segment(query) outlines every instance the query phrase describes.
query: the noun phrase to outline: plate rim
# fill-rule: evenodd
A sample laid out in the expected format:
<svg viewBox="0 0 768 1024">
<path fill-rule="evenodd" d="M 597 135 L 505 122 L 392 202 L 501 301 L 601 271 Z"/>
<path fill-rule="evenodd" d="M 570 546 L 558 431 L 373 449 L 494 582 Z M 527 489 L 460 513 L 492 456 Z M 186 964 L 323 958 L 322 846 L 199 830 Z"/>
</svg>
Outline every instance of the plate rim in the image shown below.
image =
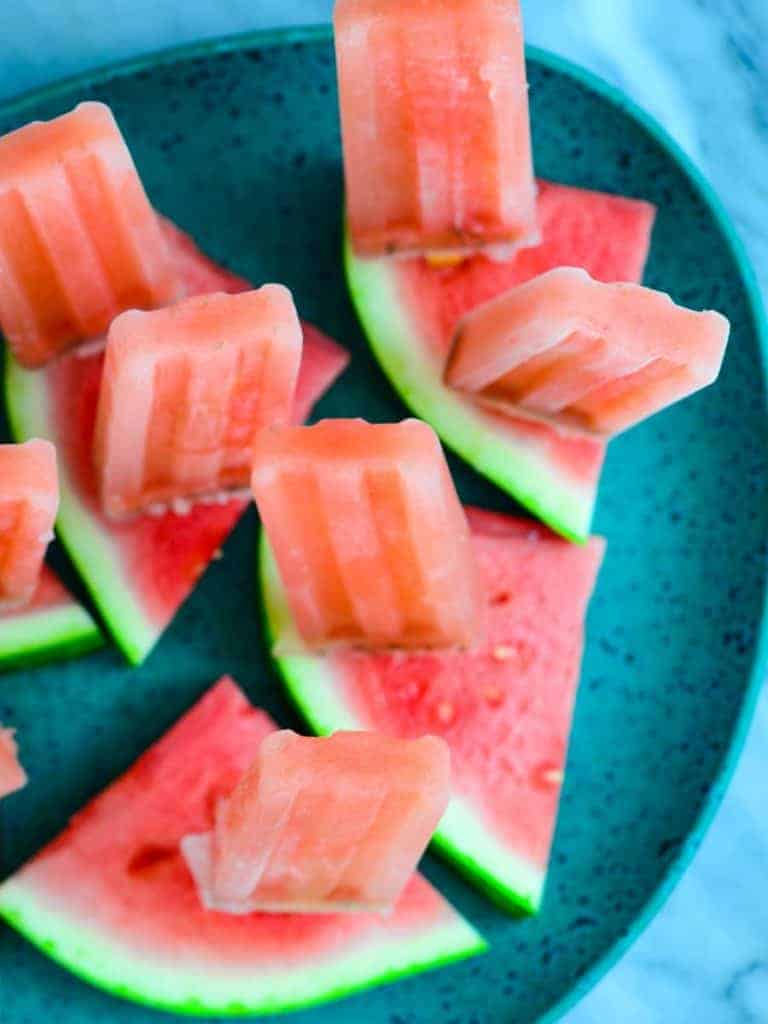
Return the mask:
<svg viewBox="0 0 768 1024">
<path fill-rule="evenodd" d="M 615 967 L 664 906 L 695 857 L 721 805 L 738 766 L 768 671 L 768 579 L 764 579 L 755 654 L 730 742 L 699 813 L 675 857 L 631 925 L 554 1004 L 539 1017 L 537 1024 L 554 1024 L 572 1009 Z M 540 47 L 526 44 L 526 59 L 570 78 L 608 102 L 641 127 L 665 151 L 709 211 L 736 263 L 760 356 L 763 416 L 768 420 L 768 328 L 765 305 L 753 263 L 728 211 L 706 175 L 660 122 L 622 90 L 576 62 Z M 240 32 L 184 43 L 101 64 L 0 100 L 0 113 L 11 118 L 28 106 L 55 100 L 60 95 L 129 76 L 145 70 L 188 60 L 259 48 L 264 49 L 332 41 L 331 24 L 310 24 Z"/>
</svg>

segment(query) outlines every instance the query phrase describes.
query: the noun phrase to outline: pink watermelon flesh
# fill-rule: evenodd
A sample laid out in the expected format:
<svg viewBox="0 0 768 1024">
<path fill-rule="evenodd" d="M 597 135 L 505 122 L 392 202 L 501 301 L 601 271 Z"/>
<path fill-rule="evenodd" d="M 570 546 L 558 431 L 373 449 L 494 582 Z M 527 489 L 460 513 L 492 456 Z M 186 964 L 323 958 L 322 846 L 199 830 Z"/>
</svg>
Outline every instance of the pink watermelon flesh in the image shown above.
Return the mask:
<svg viewBox="0 0 768 1024">
<path fill-rule="evenodd" d="M 23 788 L 27 782 L 27 776 L 19 761 L 18 750 L 13 730 L 3 728 L 0 722 L 0 800 Z"/>
<path fill-rule="evenodd" d="M 429 732 L 446 739 L 451 751 L 454 790 L 452 803 L 436 834 L 437 846 L 474 880 L 505 905 L 532 911 L 540 904 L 555 824 L 583 648 L 585 614 L 604 552 L 604 542 L 594 537 L 585 547 L 574 546 L 532 522 L 469 509 L 469 516 L 484 601 L 486 638 L 482 646 L 470 652 L 398 653 L 338 652 L 322 657 L 277 657 L 277 661 L 290 692 L 315 730 L 326 733 L 338 728 L 370 729 L 411 739 Z M 276 576 L 264 562 L 263 579 L 269 622 L 274 637 L 288 626 Z"/>
<path fill-rule="evenodd" d="M 37 588 L 31 601 L 23 607 L 0 611 L 0 670 L 24 666 L 61 658 L 74 657 L 100 647 L 103 643 L 103 638 L 94 620 L 66 589 L 48 566 L 43 565 Z"/>
<path fill-rule="evenodd" d="M 92 459 L 93 435 L 104 354 L 99 348 L 89 347 L 68 354 L 38 372 L 24 372 L 10 362 L 5 387 L 11 422 L 17 436 L 45 435 L 56 443 L 59 455 L 63 496 L 58 529 L 115 638 L 131 662 L 138 663 L 145 658 L 235 526 L 249 501 L 243 496 L 223 497 L 221 502 L 194 504 L 183 514 L 171 511 L 156 517 L 145 515 L 128 522 L 113 522 L 102 513 Z M 348 363 L 348 353 L 314 328 L 308 328 L 294 416 L 304 416 Z M 213 290 L 234 292 L 251 289 L 249 282 L 215 266 L 178 227 L 162 222 L 190 294 Z M 105 554 L 104 565 L 95 565 L 92 535 L 99 535 Z M 27 408 L 44 406 L 47 422 L 40 423 L 36 411 L 29 415 Z"/>
<path fill-rule="evenodd" d="M 587 537 L 605 453 L 604 440 L 560 430 L 548 424 L 479 408 L 472 399 L 460 399 L 441 382 L 458 321 L 479 305 L 540 274 L 560 266 L 584 267 L 597 280 L 640 282 L 648 255 L 655 208 L 646 202 L 540 181 L 537 207 L 543 240 L 538 246 L 520 251 L 512 261 L 496 262 L 478 254 L 456 265 L 441 268 L 422 260 L 360 260 L 347 250 L 347 275 L 353 299 L 371 345 L 381 365 L 409 407 L 436 428 L 445 442 L 561 534 L 582 542 Z"/>
<path fill-rule="evenodd" d="M 90 982 L 122 996 L 171 1010 L 189 1013 L 251 1014 L 291 1008 L 329 998 L 426 965 L 437 953 L 444 958 L 465 955 L 483 946 L 477 935 L 422 877 L 414 875 L 392 915 L 231 915 L 204 910 L 179 846 L 184 835 L 210 829 L 217 800 L 231 791 L 253 759 L 262 740 L 277 727 L 264 712 L 252 707 L 232 680 L 224 678 L 122 777 L 78 813 L 63 833 L 0 888 L 0 914 L 55 959 Z"/>
</svg>

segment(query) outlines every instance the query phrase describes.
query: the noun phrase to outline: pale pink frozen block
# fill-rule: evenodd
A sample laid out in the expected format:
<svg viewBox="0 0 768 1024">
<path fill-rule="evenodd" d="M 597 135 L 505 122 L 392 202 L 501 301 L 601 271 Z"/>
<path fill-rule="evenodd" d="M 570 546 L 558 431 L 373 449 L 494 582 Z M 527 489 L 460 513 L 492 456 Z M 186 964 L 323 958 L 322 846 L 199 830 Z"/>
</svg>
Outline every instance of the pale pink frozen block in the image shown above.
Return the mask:
<svg viewBox="0 0 768 1024">
<path fill-rule="evenodd" d="M 254 763 L 231 795 L 220 804 L 213 833 L 185 838 L 182 848 L 207 906 L 236 914 L 255 911 L 313 913 L 385 911 L 392 907 L 413 873 L 448 804 L 450 785 L 450 760 L 446 742 L 431 736 L 413 740 L 393 739 L 371 733 L 337 733 L 325 739 L 305 738 L 285 730 L 265 738 Z"/>
<path fill-rule="evenodd" d="M 674 304 L 668 295 L 634 284 L 611 284 L 595 281 L 582 269 L 560 268 L 539 276 L 471 312 L 459 325 L 446 373 L 447 384 L 520 413 L 548 419 L 569 428 L 583 429 L 606 436 L 613 436 L 715 381 L 719 374 L 731 329 L 727 319 L 717 312 L 696 312 Z"/>
<path fill-rule="evenodd" d="M 436 435 L 428 425 L 412 419 L 398 424 L 370 424 L 360 420 L 327 420 L 314 426 L 265 431 L 257 441 L 251 485 L 303 643 L 316 649 L 342 644 L 364 647 L 417 648 L 467 646 L 476 638 L 478 607 L 475 565 L 467 522 Z"/>
<path fill-rule="evenodd" d="M 103 506 L 107 514 L 117 519 L 148 509 L 248 487 L 253 443 L 260 429 L 290 421 L 302 352 L 302 331 L 290 292 L 280 285 L 267 285 L 258 290 L 236 294 L 218 293 L 191 298 L 173 307 L 149 313 L 128 312 L 116 319 L 110 328 L 97 415 L 94 455 Z"/>
<path fill-rule="evenodd" d="M 72 345 L 104 334 L 113 318 L 128 308 L 156 308 L 178 299 L 183 290 L 158 219 L 146 195 L 130 153 L 108 106 L 88 101 L 52 121 L 33 122 L 0 138 L 0 324 L 17 361 L 27 367 L 38 367 Z"/>
</svg>

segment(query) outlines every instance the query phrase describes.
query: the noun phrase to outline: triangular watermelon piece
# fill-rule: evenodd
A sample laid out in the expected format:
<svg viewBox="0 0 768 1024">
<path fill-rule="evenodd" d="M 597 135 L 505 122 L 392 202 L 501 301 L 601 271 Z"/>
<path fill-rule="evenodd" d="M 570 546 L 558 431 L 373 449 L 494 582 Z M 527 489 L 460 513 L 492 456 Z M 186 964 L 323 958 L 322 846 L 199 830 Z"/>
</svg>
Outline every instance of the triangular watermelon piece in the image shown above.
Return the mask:
<svg viewBox="0 0 768 1024">
<path fill-rule="evenodd" d="M 132 664 L 142 663 L 238 521 L 250 498 L 242 495 L 219 503 L 195 504 L 185 515 L 170 511 L 157 517 L 146 515 L 125 523 L 110 521 L 101 512 L 91 454 L 94 423 L 104 352 L 92 346 L 72 351 L 39 371 L 25 371 L 8 356 L 6 367 L 6 401 L 12 428 L 17 441 L 39 436 L 55 442 L 58 451 L 61 497 L 57 531 L 119 646 Z M 347 364 L 349 354 L 314 328 L 307 326 L 295 415 L 300 422 Z M 241 291 L 252 287 L 247 281 L 213 265 L 179 229 L 164 221 L 166 234 L 180 265 L 190 294 L 218 291 Z"/>
<path fill-rule="evenodd" d="M 228 915 L 204 910 L 179 847 L 182 836 L 211 828 L 215 804 L 221 795 L 230 791 L 252 761 L 261 739 L 276 727 L 265 713 L 252 707 L 232 680 L 223 679 L 121 778 L 90 803 L 50 845 L 0 887 L 0 915 L 55 960 L 89 982 L 116 995 L 164 1009 L 188 1014 L 243 1016 L 294 1009 L 330 999 L 484 951 L 484 940 L 420 875 L 414 875 L 392 915 Z"/>
<path fill-rule="evenodd" d="M 450 448 L 562 535 L 582 542 L 588 538 L 606 446 L 599 438 L 556 429 L 550 425 L 491 412 L 443 384 L 443 371 L 458 319 L 478 305 L 535 276 L 559 266 L 583 267 L 598 280 L 640 282 L 646 262 L 655 210 L 645 202 L 540 181 L 538 203 L 543 242 L 539 246 L 522 251 L 509 263 L 494 262 L 481 254 L 450 268 L 431 266 L 424 260 L 358 259 L 347 242 L 345 259 L 347 278 L 352 298 L 375 356 L 407 406 L 433 426 Z"/>
<path fill-rule="evenodd" d="M 104 644 L 103 636 L 93 619 L 65 588 L 51 569 L 44 565 L 37 590 L 31 602 L 24 607 L 0 612 L 0 670 L 74 657 L 96 649 Z"/>
<path fill-rule="evenodd" d="M 431 733 L 444 737 L 451 749 L 454 795 L 434 839 L 437 848 L 476 884 L 508 909 L 536 912 L 541 903 L 563 778 L 584 640 L 584 620 L 604 551 L 604 542 L 596 537 L 583 546 L 573 545 L 533 522 L 469 509 L 469 515 L 484 601 L 486 625 L 484 644 L 472 652 L 380 653 L 350 651 L 319 655 L 275 656 L 289 693 L 313 729 L 322 735 L 338 729 L 371 729 L 408 738 Z M 261 560 L 261 579 L 269 633 L 275 643 L 296 633 L 274 561 L 263 538 Z"/>
</svg>

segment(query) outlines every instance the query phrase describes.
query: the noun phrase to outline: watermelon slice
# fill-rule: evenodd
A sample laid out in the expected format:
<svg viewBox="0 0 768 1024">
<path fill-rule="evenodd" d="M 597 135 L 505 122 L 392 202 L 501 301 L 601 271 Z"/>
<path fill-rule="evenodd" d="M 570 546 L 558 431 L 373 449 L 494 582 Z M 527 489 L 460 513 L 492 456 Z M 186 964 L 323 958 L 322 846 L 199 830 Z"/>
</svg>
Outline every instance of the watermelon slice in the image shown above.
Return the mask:
<svg viewBox="0 0 768 1024">
<path fill-rule="evenodd" d="M 25 606 L 0 612 L 0 670 L 78 656 L 96 649 L 103 645 L 103 637 L 95 622 L 82 606 L 78 604 L 60 582 L 51 569 L 44 565 L 33 599 Z"/>
<path fill-rule="evenodd" d="M 583 269 L 563 267 L 547 272 L 478 307 L 460 321 L 444 379 L 451 386 L 520 415 L 531 415 L 579 431 L 593 432 L 609 438 L 715 381 L 720 371 L 729 334 L 729 322 L 717 312 L 697 312 L 675 305 L 669 295 L 634 284 L 596 282 Z"/>
<path fill-rule="evenodd" d="M 128 308 L 152 308 L 170 303 L 181 295 L 181 281 L 122 135 L 107 105 L 90 101 L 49 122 L 33 122 L 0 138 L 0 323 L 19 363 L 36 368 L 71 346 L 102 334 L 116 315 Z"/>
<path fill-rule="evenodd" d="M 421 260 L 359 259 L 347 241 L 345 258 L 348 283 L 357 312 L 379 363 L 410 409 L 433 425 L 447 445 L 562 535 L 581 543 L 588 538 L 605 451 L 602 439 L 560 431 L 550 425 L 492 412 L 444 385 L 443 374 L 457 324 L 464 315 L 482 303 L 543 272 L 564 265 L 584 268 L 598 281 L 641 281 L 649 247 L 655 208 L 643 202 L 540 181 L 538 207 L 543 242 L 537 247 L 521 251 L 510 263 L 497 263 L 478 255 L 452 268 L 439 268 Z"/>
<path fill-rule="evenodd" d="M 275 554 L 300 633 L 295 646 L 321 649 L 345 643 L 363 647 L 421 648 L 469 645 L 477 631 L 477 596 L 467 523 L 435 431 L 421 421 L 409 420 L 394 424 L 370 424 L 362 420 L 326 420 L 311 427 L 290 427 L 263 431 L 254 448 L 252 485 L 257 504 Z"/>
<path fill-rule="evenodd" d="M 14 731 L 3 727 L 0 722 L 0 800 L 23 788 L 27 782 L 27 776 L 19 761 L 17 744 Z"/>
<path fill-rule="evenodd" d="M 408 884 L 448 804 L 450 792 L 450 755 L 445 741 L 429 735 L 410 741 L 370 732 L 338 732 L 326 738 L 300 736 L 289 730 L 274 732 L 263 740 L 255 760 L 231 794 L 217 805 L 213 831 L 185 837 L 181 847 L 207 907 L 237 914 L 258 911 L 280 913 L 391 912 Z"/>
<path fill-rule="evenodd" d="M 6 401 L 12 428 L 18 440 L 40 435 L 56 442 L 60 463 L 61 505 L 57 529 L 113 635 L 130 662 L 137 664 L 144 660 L 239 519 L 247 504 L 246 498 L 234 498 L 219 504 L 197 504 L 183 514 L 171 511 L 156 517 L 147 515 L 125 523 L 112 522 L 102 514 L 92 459 L 93 431 L 103 363 L 103 350 L 86 347 L 69 352 L 40 371 L 24 371 L 9 355 L 6 367 Z M 302 416 L 344 367 L 349 356 L 339 346 L 310 329 L 307 334 L 295 413 Z M 164 222 L 166 234 L 189 291 L 246 291 L 252 286 L 227 271 L 219 271 L 181 232 Z"/>
<path fill-rule="evenodd" d="M 445 738 L 451 750 L 454 791 L 450 806 L 435 835 L 436 848 L 505 908 L 533 913 L 540 907 L 563 779 L 574 700 L 579 678 L 587 606 L 603 556 L 604 543 L 598 538 L 576 547 L 534 523 L 470 509 L 469 515 L 484 600 L 486 636 L 483 646 L 468 652 L 335 652 L 325 655 L 277 655 L 276 661 L 289 692 L 314 730 L 324 734 L 339 729 L 369 729 L 410 738 L 429 732 Z M 276 642 L 294 627 L 272 556 L 262 540 L 261 579 L 269 634 Z"/>
<path fill-rule="evenodd" d="M 216 799 L 231 790 L 250 763 L 263 738 L 276 727 L 265 713 L 250 706 L 234 682 L 224 679 L 124 775 L 77 815 L 63 834 L 0 887 L 0 914 L 48 955 L 87 981 L 114 994 L 160 1008 L 188 1014 L 242 1016 L 287 1010 L 317 1003 L 482 951 L 486 947 L 478 934 L 422 877 L 414 875 L 392 915 L 229 915 L 204 910 L 178 845 L 185 834 L 210 828 Z"/>
<path fill-rule="evenodd" d="M 522 20 L 519 0 L 483 0 L 396 2 L 389 0 L 336 0 L 334 19 L 349 224 L 356 251 L 362 255 L 433 251 L 465 252 L 486 247 L 509 254 L 518 246 L 538 242 Z"/>
</svg>

